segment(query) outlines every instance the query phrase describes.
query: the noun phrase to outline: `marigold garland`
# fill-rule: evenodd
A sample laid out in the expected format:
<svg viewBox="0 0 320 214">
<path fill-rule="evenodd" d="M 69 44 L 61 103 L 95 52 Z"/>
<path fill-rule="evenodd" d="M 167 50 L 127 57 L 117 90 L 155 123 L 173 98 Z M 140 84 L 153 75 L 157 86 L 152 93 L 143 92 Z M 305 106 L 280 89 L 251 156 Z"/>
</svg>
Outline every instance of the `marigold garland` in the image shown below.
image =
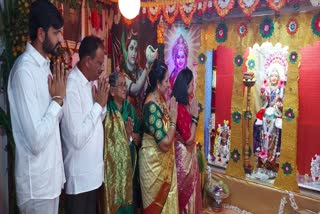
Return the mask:
<svg viewBox="0 0 320 214">
<path fill-rule="evenodd" d="M 286 27 L 288 34 L 293 35 L 297 32 L 299 26 L 298 21 L 294 18 L 290 18 L 287 23 Z"/>
<path fill-rule="evenodd" d="M 186 3 L 184 4 L 179 6 L 180 16 L 181 14 L 181 19 L 183 20 L 184 24 L 188 26 L 191 22 L 194 14 L 196 11 L 197 7 L 196 3 Z M 188 14 L 184 9 L 184 7 L 188 5 L 188 6 L 193 8 L 191 10 Z"/>
<path fill-rule="evenodd" d="M 159 17 L 159 16 L 161 13 L 162 8 L 161 7 L 157 7 L 157 6 L 155 7 L 149 7 L 147 10 L 148 17 L 152 24 L 154 24 L 157 20 Z"/>
<path fill-rule="evenodd" d="M 176 5 L 167 5 L 163 7 L 163 16 L 165 20 L 169 25 L 170 27 L 176 19 L 179 13 L 179 10 L 176 8 L 179 8 L 179 4 L 174 4 Z M 169 11 L 168 8 L 169 7 L 174 7 L 173 12 Z"/>
<path fill-rule="evenodd" d="M 281 8 L 285 5 L 286 1 L 287 0 L 276 0 L 278 1 L 271 0 L 267 0 L 267 6 L 273 10 L 274 10 L 278 13 Z"/>
<path fill-rule="evenodd" d="M 202 0 L 204 1 L 199 1 L 197 4 L 197 16 L 201 17 L 206 12 L 208 4 L 208 0 Z"/>
<path fill-rule="evenodd" d="M 314 34 L 320 37 L 320 13 L 317 14 L 313 16 L 315 17 L 312 18 L 311 25 L 312 30 Z"/>
<path fill-rule="evenodd" d="M 251 15 L 256 9 L 259 5 L 260 4 L 260 0 L 238 0 L 238 2 L 239 6 L 244 14 L 249 18 L 251 17 Z"/>
<path fill-rule="evenodd" d="M 213 3 L 218 15 L 222 18 L 223 18 L 227 15 L 228 15 L 230 11 L 234 8 L 235 0 L 213 0 Z"/>
</svg>

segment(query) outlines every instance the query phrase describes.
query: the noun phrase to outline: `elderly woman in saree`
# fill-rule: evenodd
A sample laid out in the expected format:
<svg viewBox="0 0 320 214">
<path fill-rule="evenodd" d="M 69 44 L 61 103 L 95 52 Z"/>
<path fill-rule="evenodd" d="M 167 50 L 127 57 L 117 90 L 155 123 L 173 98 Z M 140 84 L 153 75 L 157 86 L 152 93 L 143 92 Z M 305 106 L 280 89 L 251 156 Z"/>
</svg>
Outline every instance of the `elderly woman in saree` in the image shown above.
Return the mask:
<svg viewBox="0 0 320 214">
<path fill-rule="evenodd" d="M 198 164 L 196 146 L 194 140 L 198 121 L 199 109 L 197 99 L 193 96 L 194 86 L 194 81 L 192 72 L 190 69 L 186 68 L 179 73 L 173 88 L 172 94 L 178 103 L 178 111 L 176 128 L 175 155 L 176 159 L 177 175 L 178 187 L 179 209 L 179 213 L 191 213 L 193 214 L 202 213 L 202 206 L 201 185 Z"/>
<path fill-rule="evenodd" d="M 146 98 L 143 109 L 143 121 L 142 121 L 144 133 L 143 132 L 142 146 L 139 153 L 139 159 L 140 177 L 143 206 L 143 213 L 153 213 L 151 214 L 166 213 L 174 214 L 178 213 L 178 207 L 176 169 L 174 153 L 174 138 L 176 130 L 177 108 L 177 104 L 174 97 L 171 98 L 170 103 L 170 108 L 168 108 L 164 97 L 170 86 L 169 82 L 168 67 L 163 63 L 155 60 L 148 75 L 149 81 Z"/>
<path fill-rule="evenodd" d="M 122 73 L 114 72 L 109 77 L 109 82 L 111 87 L 110 94 L 111 97 L 108 102 L 104 128 L 105 132 L 104 158 L 105 162 L 105 175 L 106 197 L 106 213 L 134 213 L 133 188 L 134 190 L 133 176 L 135 171 L 136 161 L 136 151 L 135 146 L 139 144 L 140 140 L 140 136 L 139 132 L 140 128 L 140 124 L 137 118 L 136 112 L 134 108 L 126 99 L 127 88 L 126 84 L 125 77 Z"/>
</svg>

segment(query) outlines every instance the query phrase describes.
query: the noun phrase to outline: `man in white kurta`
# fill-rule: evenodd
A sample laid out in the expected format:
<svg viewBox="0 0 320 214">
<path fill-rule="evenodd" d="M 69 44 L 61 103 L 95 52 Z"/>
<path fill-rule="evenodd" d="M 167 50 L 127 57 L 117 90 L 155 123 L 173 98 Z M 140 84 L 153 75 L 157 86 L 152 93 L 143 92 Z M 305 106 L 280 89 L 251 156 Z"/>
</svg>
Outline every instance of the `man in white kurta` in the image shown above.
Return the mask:
<svg viewBox="0 0 320 214">
<path fill-rule="evenodd" d="M 103 71 L 104 53 L 104 49 L 102 41 L 98 37 L 92 36 L 87 36 L 82 40 L 79 50 L 80 61 L 69 74 L 68 81 L 66 98 L 64 104 L 64 113 L 61 124 L 63 148 L 64 163 L 67 181 L 65 190 L 66 194 L 66 214 L 77 213 L 77 214 L 96 213 L 97 193 L 97 189 L 101 186 L 104 179 L 103 148 L 103 127 L 102 122 L 105 116 L 106 108 L 105 106 L 108 99 L 109 84 L 107 79 L 99 79 L 97 87 L 95 85 L 98 78 Z"/>
</svg>

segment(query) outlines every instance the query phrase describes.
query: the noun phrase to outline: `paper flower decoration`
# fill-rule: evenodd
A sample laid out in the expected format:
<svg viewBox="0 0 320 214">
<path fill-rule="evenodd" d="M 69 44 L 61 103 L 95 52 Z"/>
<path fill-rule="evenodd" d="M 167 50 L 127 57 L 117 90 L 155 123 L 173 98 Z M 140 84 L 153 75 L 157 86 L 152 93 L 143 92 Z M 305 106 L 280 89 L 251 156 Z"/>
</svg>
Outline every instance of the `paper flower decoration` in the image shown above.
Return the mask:
<svg viewBox="0 0 320 214">
<path fill-rule="evenodd" d="M 228 31 L 227 27 L 225 23 L 221 23 L 217 26 L 216 31 L 216 41 L 220 43 L 225 42 L 227 38 Z"/>
<path fill-rule="evenodd" d="M 290 121 L 294 119 L 295 117 L 295 113 L 294 115 L 293 109 L 289 108 L 290 109 L 286 110 L 285 114 L 287 122 L 288 121 Z"/>
<path fill-rule="evenodd" d="M 207 59 L 205 54 L 204 53 L 200 53 L 198 57 L 198 61 L 200 64 L 204 64 L 206 62 L 206 58 Z"/>
<path fill-rule="evenodd" d="M 298 26 L 298 21 L 294 18 L 290 18 L 287 23 L 287 26 L 286 24 L 288 34 L 293 35 L 297 32 L 299 25 Z"/>
<path fill-rule="evenodd" d="M 314 16 L 311 23 L 311 27 L 314 34 L 320 37 L 320 13 L 319 13 L 315 15 Z"/>
<path fill-rule="evenodd" d="M 238 124 L 240 122 L 241 118 L 241 114 L 238 112 L 233 112 L 232 117 L 233 121 Z"/>
<path fill-rule="evenodd" d="M 241 55 L 237 55 L 234 59 L 234 64 L 239 67 L 243 64 L 243 57 Z"/>
<path fill-rule="evenodd" d="M 273 21 L 269 18 L 265 18 L 261 24 L 260 25 L 260 34 L 263 38 L 267 38 L 271 37 L 274 31 L 274 25 Z"/>
<path fill-rule="evenodd" d="M 231 153 L 231 157 L 234 162 L 237 163 L 240 159 L 240 154 L 238 150 L 236 149 L 234 149 Z"/>
<path fill-rule="evenodd" d="M 281 167 L 283 171 L 283 172 L 285 175 L 289 175 L 292 174 L 292 165 L 288 162 L 284 162 L 286 163 L 282 164 L 282 167 Z"/>
<path fill-rule="evenodd" d="M 243 22 L 241 22 L 238 26 L 237 32 L 239 36 L 243 38 L 244 37 L 246 36 L 248 32 L 248 28 L 247 23 Z"/>
<path fill-rule="evenodd" d="M 293 64 L 297 61 L 298 57 L 298 53 L 294 51 L 292 52 L 291 52 L 289 57 L 289 61 Z"/>
</svg>

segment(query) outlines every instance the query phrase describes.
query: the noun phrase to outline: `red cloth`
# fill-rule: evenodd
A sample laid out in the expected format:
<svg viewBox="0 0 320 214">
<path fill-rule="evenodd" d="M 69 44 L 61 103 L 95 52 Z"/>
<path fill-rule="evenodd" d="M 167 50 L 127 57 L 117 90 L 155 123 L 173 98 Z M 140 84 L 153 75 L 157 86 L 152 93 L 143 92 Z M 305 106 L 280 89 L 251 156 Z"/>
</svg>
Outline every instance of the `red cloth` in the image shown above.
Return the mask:
<svg viewBox="0 0 320 214">
<path fill-rule="evenodd" d="M 320 59 L 320 40 L 313 46 L 308 46 L 305 48 L 301 49 L 301 60 L 299 84 L 299 106 L 298 129 L 297 163 L 298 167 L 299 174 L 310 174 L 310 168 L 311 158 L 316 154 L 320 154 L 320 140 L 319 142 L 320 134 L 320 115 L 319 111 L 320 101 L 320 91 L 318 88 L 320 80 L 320 74 L 319 76 L 320 66 L 320 61 L 315 59 Z"/>
<path fill-rule="evenodd" d="M 176 125 L 177 123 L 177 130 L 183 139 L 185 141 L 186 141 L 190 138 L 191 134 L 190 132 L 190 128 L 192 124 L 192 117 L 190 113 L 188 111 L 187 106 L 180 104 L 178 104 L 178 113 L 177 120 Z"/>
<path fill-rule="evenodd" d="M 217 130 L 218 124 L 223 124 L 223 121 L 226 120 L 230 121 L 231 111 L 231 103 L 232 97 L 233 81 L 234 75 L 233 77 L 234 66 L 233 62 L 234 56 L 235 51 L 220 45 L 217 49 L 215 53 L 216 71 L 216 80 L 215 103 L 215 127 Z"/>
</svg>

